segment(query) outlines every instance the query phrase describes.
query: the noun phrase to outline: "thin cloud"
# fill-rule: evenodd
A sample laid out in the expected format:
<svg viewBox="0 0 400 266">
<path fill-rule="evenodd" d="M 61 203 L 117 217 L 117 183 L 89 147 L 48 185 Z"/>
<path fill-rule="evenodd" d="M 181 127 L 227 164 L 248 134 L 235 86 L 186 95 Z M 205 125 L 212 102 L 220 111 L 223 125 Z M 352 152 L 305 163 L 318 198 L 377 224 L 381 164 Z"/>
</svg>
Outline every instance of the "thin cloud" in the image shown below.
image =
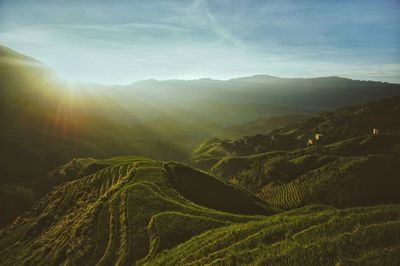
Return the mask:
<svg viewBox="0 0 400 266">
<path fill-rule="evenodd" d="M 341 75 L 348 77 L 381 79 L 400 82 L 399 72 L 400 54 L 400 19 L 395 11 L 400 5 L 397 1 L 308 1 L 300 3 L 296 1 L 250 1 L 230 0 L 208 1 L 204 0 L 186 1 L 120 1 L 116 3 L 105 1 L 62 2 L 56 5 L 54 1 L 16 1 L 2 0 L 0 4 L 0 43 L 45 62 L 66 77 L 104 83 L 129 83 L 139 79 L 155 78 L 160 79 L 187 78 L 228 78 L 247 75 L 268 74 L 279 76 L 308 76 Z"/>
</svg>

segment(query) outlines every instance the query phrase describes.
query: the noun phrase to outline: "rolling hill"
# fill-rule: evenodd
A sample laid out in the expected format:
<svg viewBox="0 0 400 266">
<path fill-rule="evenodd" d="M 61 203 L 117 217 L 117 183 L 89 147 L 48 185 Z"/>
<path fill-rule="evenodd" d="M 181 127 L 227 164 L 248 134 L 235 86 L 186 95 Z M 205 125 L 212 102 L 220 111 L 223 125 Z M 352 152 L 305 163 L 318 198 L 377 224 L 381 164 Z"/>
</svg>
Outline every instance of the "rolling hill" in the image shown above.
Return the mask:
<svg viewBox="0 0 400 266">
<path fill-rule="evenodd" d="M 373 133 L 373 128 L 377 128 L 383 135 L 394 134 L 400 134 L 400 97 L 396 96 L 365 104 L 341 108 L 333 112 L 325 112 L 319 113 L 308 119 L 303 122 L 274 130 L 267 134 L 262 134 L 247 136 L 233 140 L 214 139 L 212 148 L 210 145 L 208 150 L 195 150 L 192 156 L 196 160 L 211 157 L 207 154 L 209 150 L 218 149 L 225 154 L 240 155 L 248 155 L 277 150 L 292 150 L 307 147 L 307 139 L 315 140 L 315 135 L 320 134 L 318 144 L 322 144 L 326 145 L 341 141 L 345 139 Z"/>
<path fill-rule="evenodd" d="M 81 169 L 88 171 L 86 176 L 79 176 L 74 180 L 60 185 L 40 201 L 32 210 L 20 217 L 11 225 L 0 232 L 0 257 L 3 264 L 49 265 L 60 264 L 96 264 L 101 265 L 118 264 L 123 265 L 146 261 L 161 251 L 175 246 L 207 230 L 237 223 L 260 220 L 266 215 L 280 213 L 279 209 L 266 206 L 259 199 L 234 186 L 217 179 L 209 175 L 179 163 L 165 163 L 138 157 L 119 157 L 106 160 L 82 159 L 76 162 Z"/>
<path fill-rule="evenodd" d="M 32 209 L 13 223 L 0 231 L 0 257 L 2 265 L 111 265 L 238 265 L 252 264 L 271 265 L 361 265 L 365 264 L 396 265 L 400 260 L 398 243 L 400 239 L 400 205 L 390 205 L 359 208 L 339 209 L 324 205 L 313 205 L 285 212 L 262 204 L 257 198 L 236 187 L 207 174 L 180 163 L 165 163 L 138 157 L 117 157 L 109 159 L 97 160 L 90 158 L 77 160 L 69 166 L 84 174 L 71 175 L 71 180 L 59 186 L 47 195 Z"/>
<path fill-rule="evenodd" d="M 398 244 L 400 239 L 400 229 L 399 218 L 400 210 L 398 205 L 393 205 L 341 210 L 321 205 L 310 206 L 275 215 L 259 220 L 212 229 L 166 252 L 162 252 L 150 260 L 146 265 L 397 265 L 400 261 L 400 252 Z"/>
<path fill-rule="evenodd" d="M 230 127 L 229 129 L 236 137 L 240 136 L 244 136 L 262 134 L 266 134 L 275 129 L 277 129 L 291 125 L 297 124 L 309 117 L 305 115 L 285 115 L 283 116 L 276 116 L 264 118 L 257 119 L 246 123 Z"/>
<path fill-rule="evenodd" d="M 299 124 L 275 130 L 269 134 L 246 137 L 232 141 L 212 139 L 199 146 L 194 152 L 192 159 L 195 165 L 208 169 L 215 174 L 243 187 L 262 198 L 266 203 L 285 209 L 289 209 L 316 203 L 339 207 L 364 206 L 386 203 L 400 203 L 400 198 L 395 188 L 399 186 L 400 160 L 400 112 L 400 97 L 395 97 L 358 106 L 340 109 L 334 112 L 321 113 Z M 381 130 L 378 135 L 371 134 L 373 126 Z M 311 138 L 315 143 L 311 145 L 306 146 L 306 141 Z M 313 139 L 316 133 L 320 134 L 319 140 Z"/>
</svg>

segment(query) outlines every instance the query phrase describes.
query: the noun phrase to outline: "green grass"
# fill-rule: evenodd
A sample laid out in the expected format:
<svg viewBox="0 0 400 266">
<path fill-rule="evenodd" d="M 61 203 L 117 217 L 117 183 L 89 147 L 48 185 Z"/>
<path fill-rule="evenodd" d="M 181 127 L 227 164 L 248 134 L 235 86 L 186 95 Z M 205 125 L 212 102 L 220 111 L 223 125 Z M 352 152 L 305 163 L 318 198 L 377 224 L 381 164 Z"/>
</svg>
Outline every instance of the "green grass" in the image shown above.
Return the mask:
<svg viewBox="0 0 400 266">
<path fill-rule="evenodd" d="M 147 228 L 150 233 L 150 242 L 151 244 L 149 253 L 146 259 L 147 259 L 162 251 L 173 247 L 188 240 L 193 237 L 210 229 L 225 226 L 232 223 L 203 216 L 195 216 L 186 214 L 179 212 L 164 212 L 153 216 L 149 223 Z"/>
<path fill-rule="evenodd" d="M 261 214 L 276 214 L 279 210 L 263 205 L 259 199 L 237 188 L 200 171 L 178 163 L 167 163 L 134 157 L 119 157 L 108 160 L 77 160 L 87 166 L 94 163 L 107 165 L 94 173 L 66 183 L 58 187 L 41 200 L 30 212 L 23 216 L 14 224 L 1 231 L 0 246 L 4 247 L 0 252 L 0 258 L 4 264 L 33 264 L 38 265 L 61 264 L 94 264 L 105 265 L 114 264 L 125 265 L 137 261 L 144 261 L 153 257 L 159 252 L 173 247 L 205 231 L 230 224 L 262 219 Z M 196 192 L 187 185 L 197 183 Z M 207 188 L 214 188 L 211 199 Z M 238 206 L 228 204 L 237 201 Z M 258 214 L 251 216 L 247 213 Z M 237 214 L 225 212 L 231 211 Z"/>
<path fill-rule="evenodd" d="M 0 231 L 0 259 L 3 265 L 130 265 L 134 264 L 157 265 L 322 265 L 352 264 L 397 265 L 400 259 L 398 244 L 400 240 L 400 205 L 384 205 L 360 208 L 338 209 L 324 205 L 311 205 L 284 212 L 262 204 L 260 200 L 236 186 L 229 184 L 206 173 L 179 163 L 167 163 L 135 157 L 117 157 L 108 160 L 78 159 L 79 163 L 86 166 L 96 163 L 105 167 L 95 172 L 59 186 L 45 197 L 28 213 L 22 216 L 13 224 Z M 293 207 L 307 196 L 294 185 L 287 185 L 286 191 L 278 184 L 282 192 L 271 190 L 270 197 L 284 203 L 271 204 Z M 309 163 L 309 157 L 300 157 L 293 160 L 293 164 Z M 354 162 L 348 162 L 348 168 L 355 168 L 354 163 L 363 162 L 356 158 Z M 328 177 L 316 174 L 317 180 Z M 314 185 L 308 182 L 308 187 L 312 190 Z M 342 184 L 337 180 L 331 184 Z M 382 159 L 378 157 L 370 160 Z M 337 163 L 340 159 L 331 162 Z M 328 169 L 338 168 L 333 166 Z"/>
<path fill-rule="evenodd" d="M 365 135 L 351 138 L 327 145 L 320 145 L 289 151 L 276 151 L 245 156 L 231 156 L 220 159 L 211 169 L 214 174 L 228 181 L 232 182 L 257 195 L 270 205 L 285 209 L 289 209 L 311 204 L 327 204 L 338 207 L 346 207 L 363 206 L 384 203 L 400 203 L 400 197 L 395 188 L 400 185 L 398 177 L 400 170 L 400 158 L 396 149 L 400 140 L 397 134 L 387 135 Z"/>
<path fill-rule="evenodd" d="M 372 156 L 361 156 L 340 158 L 329 162 L 320 167 L 308 171 L 287 182 L 272 182 L 262 187 L 258 193 L 259 197 L 265 200 L 268 204 L 285 209 L 289 209 L 314 203 L 322 203 L 340 207 L 363 206 L 382 203 L 396 203 L 400 202 L 399 195 L 395 188 L 399 186 L 398 174 L 400 171 L 400 160 L 397 156 L 383 155 L 376 155 Z"/>
<path fill-rule="evenodd" d="M 167 252 L 161 253 L 149 261 L 147 265 L 289 265 L 364 265 L 364 263 L 375 265 L 397 265 L 400 261 L 400 256 L 398 244 L 400 240 L 400 208 L 397 204 L 390 206 L 378 206 L 374 207 L 339 210 L 321 206 L 311 206 L 268 217 L 262 220 L 241 224 L 236 224 L 211 230 L 199 235 Z"/>
<path fill-rule="evenodd" d="M 167 180 L 181 194 L 193 202 L 211 208 L 234 213 L 249 214 L 255 214 L 259 213 L 268 214 L 274 213 L 276 210 L 271 209 L 266 209 L 259 200 L 243 190 L 237 187 L 215 178 L 205 173 L 180 164 L 170 163 L 169 162 L 167 170 L 168 171 Z"/>
</svg>

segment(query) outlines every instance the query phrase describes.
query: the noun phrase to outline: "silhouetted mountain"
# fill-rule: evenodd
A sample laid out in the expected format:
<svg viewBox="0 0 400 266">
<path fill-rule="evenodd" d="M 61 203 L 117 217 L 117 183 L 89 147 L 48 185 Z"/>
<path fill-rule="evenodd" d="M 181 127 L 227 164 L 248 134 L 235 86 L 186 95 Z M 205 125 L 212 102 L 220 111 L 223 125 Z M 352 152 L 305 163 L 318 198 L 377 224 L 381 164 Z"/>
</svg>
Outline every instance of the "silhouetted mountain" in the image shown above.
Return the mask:
<svg viewBox="0 0 400 266">
<path fill-rule="evenodd" d="M 270 105 L 289 107 L 305 111 L 310 111 L 327 110 L 347 105 L 352 105 L 390 96 L 399 95 L 400 85 L 383 82 L 353 80 L 345 78 L 335 77 L 305 78 L 282 78 L 267 76 L 254 76 L 221 81 L 219 80 L 202 79 L 198 80 L 173 80 L 157 81 L 153 80 L 136 82 L 126 88 L 144 95 L 151 95 L 155 94 L 159 97 L 167 100 L 179 95 L 178 101 L 199 100 L 208 100 L 238 103 L 261 103 L 265 105 L 272 104 Z"/>
</svg>

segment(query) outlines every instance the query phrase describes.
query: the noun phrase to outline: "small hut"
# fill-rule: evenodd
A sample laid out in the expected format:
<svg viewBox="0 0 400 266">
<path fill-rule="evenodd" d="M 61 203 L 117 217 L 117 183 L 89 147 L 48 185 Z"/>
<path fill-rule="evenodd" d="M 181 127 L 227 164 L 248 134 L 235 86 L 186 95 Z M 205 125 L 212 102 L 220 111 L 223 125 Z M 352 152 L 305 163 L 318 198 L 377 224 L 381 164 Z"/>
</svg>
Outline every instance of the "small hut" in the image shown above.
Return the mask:
<svg viewBox="0 0 400 266">
<path fill-rule="evenodd" d="M 322 134 L 318 133 L 316 133 L 315 136 L 315 140 L 317 140 L 318 141 L 319 139 L 320 141 L 323 136 Z"/>
<path fill-rule="evenodd" d="M 306 146 L 310 146 L 314 144 L 314 143 L 313 139 L 308 139 L 306 144 L 308 145 Z"/>
<path fill-rule="evenodd" d="M 239 179 L 235 176 L 233 176 L 230 178 L 230 182 L 233 184 L 238 184 L 239 183 Z"/>
</svg>

